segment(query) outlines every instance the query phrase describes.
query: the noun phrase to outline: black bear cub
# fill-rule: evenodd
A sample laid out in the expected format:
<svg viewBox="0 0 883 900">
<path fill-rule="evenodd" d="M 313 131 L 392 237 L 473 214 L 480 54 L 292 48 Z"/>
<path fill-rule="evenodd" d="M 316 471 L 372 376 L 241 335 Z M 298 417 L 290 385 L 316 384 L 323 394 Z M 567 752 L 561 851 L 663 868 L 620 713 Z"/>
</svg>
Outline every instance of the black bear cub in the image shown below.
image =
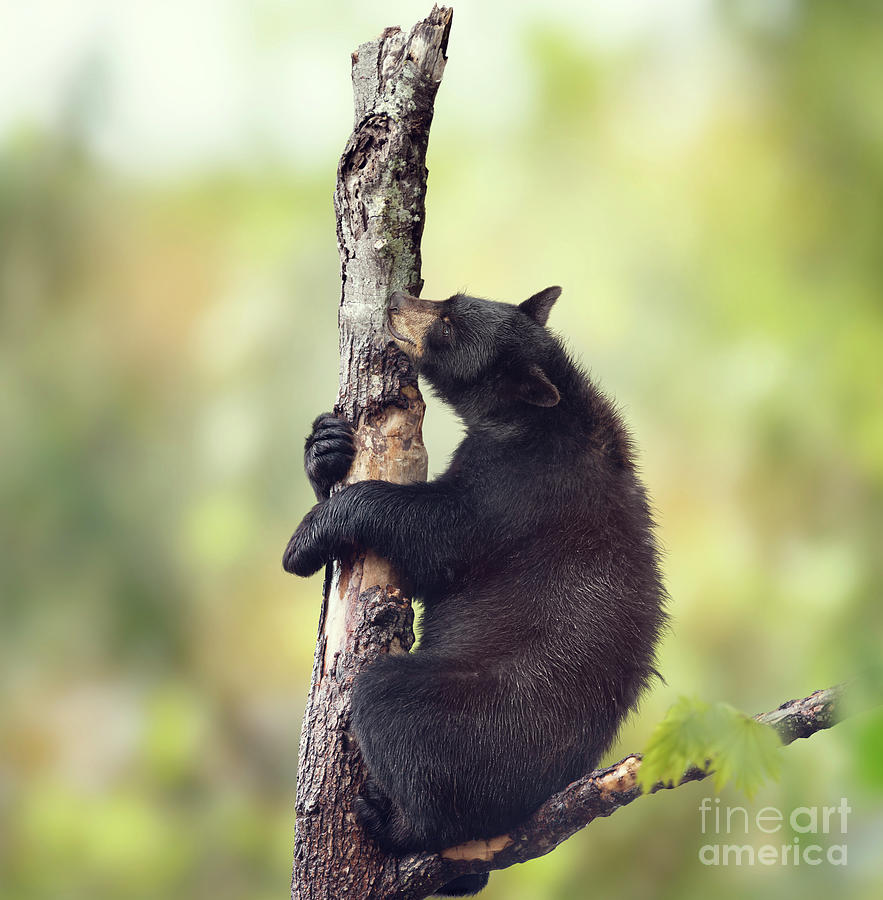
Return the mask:
<svg viewBox="0 0 883 900">
<path fill-rule="evenodd" d="M 284 568 L 304 577 L 355 545 L 388 558 L 423 606 L 422 637 L 414 653 L 381 657 L 355 680 L 352 727 L 371 777 L 356 807 L 360 819 L 383 848 L 396 853 L 441 849 L 474 839 L 496 836 L 518 825 L 548 797 L 595 766 L 654 674 L 654 651 L 665 622 L 663 590 L 646 494 L 636 473 L 629 436 L 619 414 L 544 325 L 561 289 L 553 286 L 514 306 L 459 294 L 438 303 L 395 292 L 389 302 L 388 331 L 395 343 L 413 360 L 420 375 L 461 417 L 467 431 L 447 470 L 433 481 L 403 485 L 370 480 L 347 486 L 328 499 L 330 486 L 345 475 L 354 454 L 350 424 L 329 415 L 317 418 L 305 452 L 306 471 L 320 500 L 299 526 L 285 551 Z M 473 893 L 485 884 L 488 876 L 476 874 L 445 886 L 449 894 Z"/>
</svg>

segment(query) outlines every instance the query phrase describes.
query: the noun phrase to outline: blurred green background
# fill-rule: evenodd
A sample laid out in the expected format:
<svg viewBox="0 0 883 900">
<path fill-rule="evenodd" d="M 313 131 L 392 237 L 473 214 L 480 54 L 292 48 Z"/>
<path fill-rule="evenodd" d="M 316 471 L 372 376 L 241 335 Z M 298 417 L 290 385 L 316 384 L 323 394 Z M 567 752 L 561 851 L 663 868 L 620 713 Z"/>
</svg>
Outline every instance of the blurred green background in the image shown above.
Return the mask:
<svg viewBox="0 0 883 900">
<path fill-rule="evenodd" d="M 350 3 L 37 0 L 0 6 L 0 678 L 0 893 L 7 898 L 283 898 L 289 886 L 298 731 L 309 680 L 321 585 L 284 576 L 280 551 L 312 499 L 301 466 L 302 436 L 336 396 L 338 265 L 331 200 L 337 159 L 351 128 L 349 52 L 391 23 L 408 27 L 428 12 L 429 2 Z M 458 1 L 430 147 L 424 295 L 442 297 L 461 289 L 514 302 L 554 282 L 566 288 L 551 321 L 621 405 L 634 430 L 657 513 L 674 620 L 661 655 L 664 676 L 609 758 L 637 749 L 679 694 L 729 702 L 751 713 L 848 678 L 881 658 L 883 546 L 883 7 L 871 0 L 715 2 Z M 720 802 L 750 810 L 850 803 L 849 835 L 819 835 L 818 843 L 848 843 L 848 865 L 702 866 L 699 803 L 712 789 L 699 784 L 651 797 L 581 832 L 549 856 L 492 876 L 487 899 L 883 897 L 883 715 L 870 713 L 788 749 L 783 777 L 750 801 L 727 789 Z M 442 469 L 459 436 L 456 422 L 430 399 L 426 431 L 432 472 Z M 720 840 L 761 845 L 771 839 L 755 828 Z"/>
</svg>

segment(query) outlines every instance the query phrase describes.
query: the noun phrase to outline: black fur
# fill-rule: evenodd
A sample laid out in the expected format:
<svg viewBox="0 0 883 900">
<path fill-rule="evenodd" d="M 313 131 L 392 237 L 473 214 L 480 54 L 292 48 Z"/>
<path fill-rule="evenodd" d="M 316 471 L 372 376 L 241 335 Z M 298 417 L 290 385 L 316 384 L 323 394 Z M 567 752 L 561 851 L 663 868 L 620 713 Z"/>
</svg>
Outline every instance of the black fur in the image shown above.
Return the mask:
<svg viewBox="0 0 883 900">
<path fill-rule="evenodd" d="M 355 451 L 355 447 L 351 424 L 345 420 L 328 413 L 317 416 L 305 445 L 304 459 L 305 471 L 318 499 L 322 500 L 328 498 L 331 486 L 345 476 L 351 464 Z"/>
<path fill-rule="evenodd" d="M 517 306 L 457 295 L 441 303 L 416 360 L 419 373 L 463 419 L 467 431 L 446 472 L 431 482 L 402 485 L 370 480 L 348 486 L 310 511 L 290 540 L 283 563 L 288 571 L 307 576 L 350 546 L 369 548 L 390 560 L 424 607 L 420 645 L 412 654 L 381 657 L 356 679 L 353 696 L 353 728 L 372 779 L 356 808 L 360 818 L 378 842 L 393 853 L 440 849 L 473 839 L 501 834 L 524 820 L 543 800 L 595 766 L 655 672 L 654 650 L 665 621 L 664 599 L 646 494 L 635 472 L 629 437 L 619 414 L 543 325 L 560 289 L 548 289 Z M 343 421 L 319 417 L 307 447 L 307 471 L 321 498 L 351 459 Z"/>
<path fill-rule="evenodd" d="M 488 883 L 489 877 L 488 873 L 481 873 L 477 874 L 470 874 L 461 876 L 446 884 L 440 889 L 435 893 L 440 896 L 470 896 L 475 894 L 482 890 Z"/>
</svg>

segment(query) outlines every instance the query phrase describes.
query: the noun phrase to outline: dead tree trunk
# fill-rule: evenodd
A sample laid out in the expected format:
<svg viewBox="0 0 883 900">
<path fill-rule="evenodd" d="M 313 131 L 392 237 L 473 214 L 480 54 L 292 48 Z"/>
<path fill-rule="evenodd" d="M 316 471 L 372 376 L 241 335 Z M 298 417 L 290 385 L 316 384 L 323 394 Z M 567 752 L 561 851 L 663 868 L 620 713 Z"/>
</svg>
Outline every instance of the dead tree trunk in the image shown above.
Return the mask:
<svg viewBox="0 0 883 900">
<path fill-rule="evenodd" d="M 426 479 L 427 463 L 421 435 L 424 405 L 407 358 L 389 343 L 384 329 L 387 299 L 396 288 L 418 295 L 422 287 L 420 246 L 423 228 L 427 170 L 425 160 L 435 95 L 443 74 L 452 10 L 437 7 L 407 35 L 397 28 L 387 28 L 378 39 L 361 45 L 352 56 L 355 111 L 354 130 L 341 156 L 334 198 L 343 289 L 339 308 L 340 378 L 337 410 L 356 425 L 358 452 L 349 479 L 380 478 L 398 483 Z M 382 652 L 407 652 L 413 641 L 411 604 L 396 588 L 397 579 L 386 561 L 363 553 L 327 570 L 310 694 L 303 723 L 299 757 L 294 860 L 291 893 L 293 900 L 391 897 L 397 880 L 397 860 L 383 856 L 354 822 L 350 807 L 365 776 L 359 754 L 347 738 L 353 677 Z"/>
</svg>

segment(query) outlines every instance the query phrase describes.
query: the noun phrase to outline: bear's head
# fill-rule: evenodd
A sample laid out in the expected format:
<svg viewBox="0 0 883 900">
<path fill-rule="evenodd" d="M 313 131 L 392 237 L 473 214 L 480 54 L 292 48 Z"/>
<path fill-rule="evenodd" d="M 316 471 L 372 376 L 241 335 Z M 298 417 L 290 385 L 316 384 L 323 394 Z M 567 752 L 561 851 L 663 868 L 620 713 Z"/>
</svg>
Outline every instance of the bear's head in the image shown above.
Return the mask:
<svg viewBox="0 0 883 900">
<path fill-rule="evenodd" d="M 551 307 L 560 295 L 561 287 L 549 287 L 520 304 L 503 303 L 457 294 L 443 301 L 423 300 L 398 290 L 391 295 L 388 307 L 387 328 L 395 344 L 410 357 L 420 375 L 425 377 L 440 396 L 455 407 L 468 422 L 526 411 L 524 407 L 545 408 L 557 406 L 561 395 L 549 373 L 549 366 L 560 352 L 560 345 L 545 326 Z"/>
</svg>

